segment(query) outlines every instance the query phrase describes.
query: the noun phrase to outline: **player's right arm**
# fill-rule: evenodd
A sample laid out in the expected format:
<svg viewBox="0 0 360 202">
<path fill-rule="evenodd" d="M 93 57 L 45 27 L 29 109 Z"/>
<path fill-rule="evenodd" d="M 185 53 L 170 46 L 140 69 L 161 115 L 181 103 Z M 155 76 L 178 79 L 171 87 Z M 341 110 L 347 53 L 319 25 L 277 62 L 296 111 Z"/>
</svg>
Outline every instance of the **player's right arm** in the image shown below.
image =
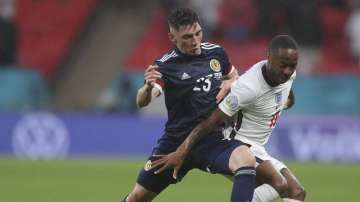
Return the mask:
<svg viewBox="0 0 360 202">
<path fill-rule="evenodd" d="M 160 79 L 161 77 L 161 73 L 155 70 L 159 66 L 154 65 L 150 65 L 145 71 L 144 76 L 144 85 L 138 90 L 136 100 L 137 106 L 140 108 L 147 106 L 154 98 L 158 97 L 161 93 L 160 89 L 153 87 L 156 85 L 156 81 Z"/>
</svg>

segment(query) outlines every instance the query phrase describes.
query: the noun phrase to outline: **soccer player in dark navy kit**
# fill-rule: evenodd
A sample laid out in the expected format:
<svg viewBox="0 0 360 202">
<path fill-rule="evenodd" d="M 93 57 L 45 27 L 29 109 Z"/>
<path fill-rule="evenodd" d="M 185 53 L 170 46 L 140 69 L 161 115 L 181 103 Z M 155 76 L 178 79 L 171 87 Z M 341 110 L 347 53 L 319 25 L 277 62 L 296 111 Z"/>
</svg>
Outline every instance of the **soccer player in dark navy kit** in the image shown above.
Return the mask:
<svg viewBox="0 0 360 202">
<path fill-rule="evenodd" d="M 185 140 L 187 135 L 198 123 L 207 118 L 227 91 L 229 85 L 237 76 L 236 70 L 232 67 L 223 48 L 218 45 L 207 43 L 202 43 L 202 30 L 196 13 L 190 9 L 175 9 L 170 15 L 168 21 L 170 30 L 168 35 L 175 48 L 156 61 L 145 70 L 145 85 L 139 89 L 137 96 L 137 103 L 139 107 L 147 106 L 152 99 L 164 93 L 166 106 L 168 111 L 168 120 L 165 127 L 165 133 L 159 140 L 147 162 L 139 174 L 136 185 L 132 191 L 123 201 L 128 202 L 147 202 L 152 200 L 169 185 L 178 182 L 191 168 L 197 168 L 208 172 L 235 175 L 231 198 L 231 202 L 251 201 L 255 185 L 255 158 L 247 146 L 239 141 L 223 139 L 222 128 L 221 126 L 216 129 L 206 138 L 198 143 L 190 152 L 179 172 L 174 174 L 172 169 L 156 174 L 156 168 L 152 167 L 152 161 L 159 156 L 173 152 Z"/>
</svg>

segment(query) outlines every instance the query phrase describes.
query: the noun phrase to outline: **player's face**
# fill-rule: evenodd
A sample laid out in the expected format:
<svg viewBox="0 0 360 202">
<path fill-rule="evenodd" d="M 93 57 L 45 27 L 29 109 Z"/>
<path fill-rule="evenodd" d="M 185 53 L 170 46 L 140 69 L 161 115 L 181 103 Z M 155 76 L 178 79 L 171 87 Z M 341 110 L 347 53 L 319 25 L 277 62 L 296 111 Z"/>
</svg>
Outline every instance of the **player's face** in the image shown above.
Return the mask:
<svg viewBox="0 0 360 202">
<path fill-rule="evenodd" d="M 176 46 L 182 53 L 189 55 L 200 55 L 201 53 L 201 45 L 203 34 L 202 29 L 199 23 L 193 23 L 195 24 L 180 27 L 179 30 L 171 29 L 169 34 L 169 38 Z"/>
<path fill-rule="evenodd" d="M 298 51 L 294 49 L 285 49 L 281 48 L 276 51 L 274 51 L 270 54 L 268 58 L 269 64 L 269 75 L 271 80 L 277 85 L 287 82 L 296 69 L 296 68 L 298 61 Z"/>
</svg>

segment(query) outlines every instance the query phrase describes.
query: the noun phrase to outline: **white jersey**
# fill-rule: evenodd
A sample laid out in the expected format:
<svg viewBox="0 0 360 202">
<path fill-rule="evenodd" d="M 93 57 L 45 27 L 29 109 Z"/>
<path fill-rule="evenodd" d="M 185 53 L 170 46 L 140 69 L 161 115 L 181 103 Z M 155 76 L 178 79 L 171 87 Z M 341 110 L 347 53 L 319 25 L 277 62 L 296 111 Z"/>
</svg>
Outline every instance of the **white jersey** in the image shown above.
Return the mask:
<svg viewBox="0 0 360 202">
<path fill-rule="evenodd" d="M 251 145 L 263 145 L 267 142 L 276 123 L 282 111 L 285 107 L 291 88 L 293 81 L 296 76 L 296 72 L 294 72 L 290 79 L 286 82 L 272 88 L 266 81 L 262 73 L 262 67 L 267 63 L 267 59 L 254 65 L 234 82 L 231 87 L 231 91 L 219 105 L 220 110 L 232 118 L 238 112 L 242 113 L 242 118 L 240 127 L 236 132 L 235 138 Z"/>
</svg>

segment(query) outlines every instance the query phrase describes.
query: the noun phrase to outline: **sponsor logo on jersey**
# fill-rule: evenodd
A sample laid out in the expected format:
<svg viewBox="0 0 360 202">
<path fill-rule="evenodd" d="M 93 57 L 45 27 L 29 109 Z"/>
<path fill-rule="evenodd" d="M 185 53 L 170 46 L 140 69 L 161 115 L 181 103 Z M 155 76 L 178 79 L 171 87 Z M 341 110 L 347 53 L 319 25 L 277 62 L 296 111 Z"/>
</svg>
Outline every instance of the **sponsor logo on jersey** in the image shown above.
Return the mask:
<svg viewBox="0 0 360 202">
<path fill-rule="evenodd" d="M 213 71 L 218 72 L 221 70 L 221 66 L 219 61 L 216 59 L 211 59 L 210 62 L 210 66 Z"/>
<path fill-rule="evenodd" d="M 278 93 L 276 93 L 275 96 L 275 100 L 276 104 L 280 104 L 282 100 L 282 93 L 280 92 Z"/>
<path fill-rule="evenodd" d="M 145 165 L 144 168 L 145 171 L 147 171 L 151 170 L 152 166 L 152 164 L 151 160 L 148 160 Z"/>
<path fill-rule="evenodd" d="M 280 92 L 278 93 L 276 93 L 275 96 L 275 103 L 279 105 L 280 104 L 281 104 L 282 97 L 282 93 Z"/>
<path fill-rule="evenodd" d="M 214 78 L 218 80 L 221 80 L 222 78 L 222 72 L 215 72 L 214 74 Z"/>
<path fill-rule="evenodd" d="M 276 110 L 278 110 L 280 108 L 282 100 L 282 93 L 280 92 L 278 93 L 276 93 L 275 96 Z"/>
<path fill-rule="evenodd" d="M 182 74 L 181 80 L 185 80 L 191 78 L 191 76 L 185 72 Z"/>
<path fill-rule="evenodd" d="M 236 109 L 238 106 L 239 105 L 237 97 L 234 95 L 230 95 L 228 96 L 227 96 L 225 100 L 225 104 L 232 110 L 236 110 Z"/>
</svg>

